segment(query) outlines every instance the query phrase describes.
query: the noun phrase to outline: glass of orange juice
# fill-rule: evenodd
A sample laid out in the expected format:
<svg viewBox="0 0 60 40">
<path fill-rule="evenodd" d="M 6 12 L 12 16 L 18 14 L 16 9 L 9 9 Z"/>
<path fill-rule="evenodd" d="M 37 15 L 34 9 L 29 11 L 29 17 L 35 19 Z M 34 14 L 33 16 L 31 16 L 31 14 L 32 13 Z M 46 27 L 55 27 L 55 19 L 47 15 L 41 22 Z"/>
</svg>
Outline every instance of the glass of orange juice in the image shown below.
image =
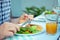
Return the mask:
<svg viewBox="0 0 60 40">
<path fill-rule="evenodd" d="M 55 34 L 57 31 L 57 25 L 58 19 L 57 21 L 58 17 L 57 19 L 58 15 L 54 14 L 49 14 L 47 18 L 45 19 L 47 19 L 46 24 L 46 32 L 49 34 Z"/>
<path fill-rule="evenodd" d="M 51 23 L 46 23 L 46 32 L 49 34 L 55 34 L 57 31 L 57 23 L 55 22 L 49 22 Z"/>
</svg>

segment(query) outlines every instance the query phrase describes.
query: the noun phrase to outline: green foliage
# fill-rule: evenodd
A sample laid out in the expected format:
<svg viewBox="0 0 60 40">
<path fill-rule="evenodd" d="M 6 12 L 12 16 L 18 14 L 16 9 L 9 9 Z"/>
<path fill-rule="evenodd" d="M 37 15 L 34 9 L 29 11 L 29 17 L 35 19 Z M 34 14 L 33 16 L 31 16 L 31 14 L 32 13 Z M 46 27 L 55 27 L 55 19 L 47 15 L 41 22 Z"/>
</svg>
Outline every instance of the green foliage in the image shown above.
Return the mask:
<svg viewBox="0 0 60 40">
<path fill-rule="evenodd" d="M 43 13 L 46 9 L 44 6 L 39 8 L 34 6 L 30 7 L 26 7 L 26 10 L 24 11 L 25 13 L 34 15 L 35 17 L 42 14 L 42 11 Z"/>
</svg>

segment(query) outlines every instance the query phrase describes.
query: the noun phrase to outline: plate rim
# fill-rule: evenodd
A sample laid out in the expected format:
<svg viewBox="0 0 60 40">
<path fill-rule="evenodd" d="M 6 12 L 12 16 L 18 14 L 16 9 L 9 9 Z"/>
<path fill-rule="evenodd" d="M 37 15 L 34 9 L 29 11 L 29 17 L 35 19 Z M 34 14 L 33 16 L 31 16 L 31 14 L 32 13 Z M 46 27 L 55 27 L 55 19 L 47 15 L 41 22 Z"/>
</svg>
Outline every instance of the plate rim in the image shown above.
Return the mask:
<svg viewBox="0 0 60 40">
<path fill-rule="evenodd" d="M 43 33 L 43 32 L 46 30 L 42 27 L 43 28 L 42 31 L 32 34 L 21 34 L 15 33 L 15 35 L 24 35 L 22 36 L 27 35 L 34 35 Z M 23 24 L 19 24 L 17 25 L 21 25 Z M 37 23 L 36 25 L 38 25 Z"/>
</svg>

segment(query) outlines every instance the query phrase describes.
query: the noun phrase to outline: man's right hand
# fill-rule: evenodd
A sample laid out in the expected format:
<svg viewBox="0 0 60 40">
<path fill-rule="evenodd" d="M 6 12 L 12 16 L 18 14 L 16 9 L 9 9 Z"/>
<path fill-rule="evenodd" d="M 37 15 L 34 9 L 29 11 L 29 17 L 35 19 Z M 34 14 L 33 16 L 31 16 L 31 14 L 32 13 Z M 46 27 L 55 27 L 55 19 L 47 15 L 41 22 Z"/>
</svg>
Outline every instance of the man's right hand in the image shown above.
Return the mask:
<svg viewBox="0 0 60 40">
<path fill-rule="evenodd" d="M 15 24 L 7 22 L 6 22 L 0 26 L 0 39 L 4 39 L 2 38 L 12 36 L 18 31 L 19 31 L 19 26 Z"/>
</svg>

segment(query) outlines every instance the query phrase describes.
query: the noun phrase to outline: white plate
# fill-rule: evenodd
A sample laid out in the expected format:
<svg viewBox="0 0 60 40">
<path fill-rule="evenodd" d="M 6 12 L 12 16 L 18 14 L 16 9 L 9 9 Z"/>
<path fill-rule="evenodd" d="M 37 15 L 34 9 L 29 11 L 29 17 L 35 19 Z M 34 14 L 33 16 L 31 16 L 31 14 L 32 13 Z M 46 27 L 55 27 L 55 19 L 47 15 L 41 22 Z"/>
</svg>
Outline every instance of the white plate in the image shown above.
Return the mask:
<svg viewBox="0 0 60 40">
<path fill-rule="evenodd" d="M 45 18 L 52 20 L 56 20 L 58 15 L 54 14 L 48 14 L 44 16 L 47 17 Z"/>
<path fill-rule="evenodd" d="M 45 26 L 46 25 L 42 24 L 42 28 L 43 28 L 42 31 L 38 32 L 39 33 L 29 34 L 20 34 L 16 33 L 15 35 L 21 36 L 20 35 L 24 36 L 25 35 L 34 35 L 41 34 L 45 32 L 45 28 L 44 29 Z M 41 24 L 35 23 L 30 23 L 33 24 L 38 25 L 36 24 L 40 25 Z M 20 23 L 19 25 L 21 25 Z M 44 26 L 44 27 L 43 27 L 43 26 Z"/>
</svg>

